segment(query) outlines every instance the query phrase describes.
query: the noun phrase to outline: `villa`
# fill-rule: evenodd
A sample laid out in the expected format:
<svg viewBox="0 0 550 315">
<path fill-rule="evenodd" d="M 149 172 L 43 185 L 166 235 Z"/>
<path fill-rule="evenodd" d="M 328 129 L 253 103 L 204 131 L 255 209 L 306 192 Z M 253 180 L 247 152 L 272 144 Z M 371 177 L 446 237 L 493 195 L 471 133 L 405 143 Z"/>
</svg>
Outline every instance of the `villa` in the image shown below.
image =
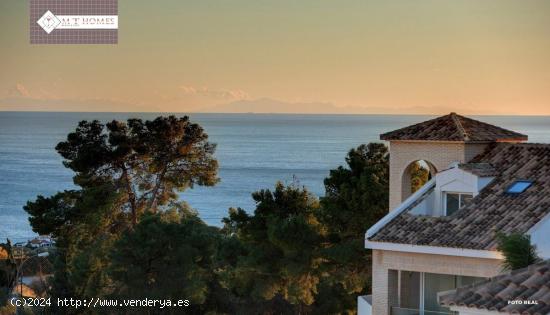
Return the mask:
<svg viewBox="0 0 550 315">
<path fill-rule="evenodd" d="M 540 257 L 550 259 L 550 145 L 526 143 L 528 136 L 453 113 L 441 117 L 383 134 L 380 139 L 390 142 L 390 212 L 367 231 L 365 247 L 372 250 L 372 296 L 358 297 L 358 311 L 360 315 L 456 314 L 456 303 L 451 292 L 461 287 L 472 288 L 502 273 L 502 255 L 497 250 L 497 233 L 521 233 L 529 235 Z M 415 193 L 411 191 L 411 167 L 418 160 L 430 169 L 431 179 Z M 513 295 L 499 287 L 499 299 L 514 299 Z M 476 310 L 459 314 L 480 314 Z M 464 293 L 463 288 L 454 292 Z"/>
</svg>

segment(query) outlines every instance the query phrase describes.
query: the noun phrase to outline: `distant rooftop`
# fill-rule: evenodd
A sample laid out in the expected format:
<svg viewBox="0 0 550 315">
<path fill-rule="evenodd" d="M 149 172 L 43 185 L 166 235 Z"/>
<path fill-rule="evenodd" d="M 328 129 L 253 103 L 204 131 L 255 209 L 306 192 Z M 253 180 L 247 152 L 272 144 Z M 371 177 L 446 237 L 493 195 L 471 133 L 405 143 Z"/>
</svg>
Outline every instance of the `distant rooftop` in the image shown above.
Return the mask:
<svg viewBox="0 0 550 315">
<path fill-rule="evenodd" d="M 513 142 L 528 141 L 528 136 L 496 126 L 476 120 L 459 115 L 455 113 L 450 114 L 393 131 L 380 135 L 380 140 L 423 141 L 446 141 L 469 142 Z"/>
</svg>

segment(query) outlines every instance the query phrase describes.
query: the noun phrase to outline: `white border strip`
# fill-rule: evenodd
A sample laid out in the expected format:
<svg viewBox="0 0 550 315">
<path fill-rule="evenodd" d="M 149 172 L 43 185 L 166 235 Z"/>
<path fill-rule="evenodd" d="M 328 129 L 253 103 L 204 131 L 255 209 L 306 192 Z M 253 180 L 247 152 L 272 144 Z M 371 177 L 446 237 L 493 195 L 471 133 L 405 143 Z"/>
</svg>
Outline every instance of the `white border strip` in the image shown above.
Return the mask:
<svg viewBox="0 0 550 315">
<path fill-rule="evenodd" d="M 446 247 L 400 244 L 384 242 L 377 242 L 365 240 L 365 247 L 370 249 L 405 252 L 441 255 L 478 258 L 503 260 L 503 255 L 499 252 L 495 251 L 467 249 Z"/>
</svg>

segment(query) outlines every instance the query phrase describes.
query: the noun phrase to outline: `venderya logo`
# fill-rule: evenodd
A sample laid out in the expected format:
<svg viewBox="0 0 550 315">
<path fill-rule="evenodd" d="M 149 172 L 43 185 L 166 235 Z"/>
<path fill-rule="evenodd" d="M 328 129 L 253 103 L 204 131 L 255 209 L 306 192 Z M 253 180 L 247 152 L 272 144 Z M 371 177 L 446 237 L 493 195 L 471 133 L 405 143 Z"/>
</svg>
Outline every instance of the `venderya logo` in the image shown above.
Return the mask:
<svg viewBox="0 0 550 315">
<path fill-rule="evenodd" d="M 31 44 L 116 44 L 118 41 L 118 5 L 117 0 L 31 0 L 30 7 L 30 18 L 31 22 L 30 33 L 30 40 Z"/>
</svg>

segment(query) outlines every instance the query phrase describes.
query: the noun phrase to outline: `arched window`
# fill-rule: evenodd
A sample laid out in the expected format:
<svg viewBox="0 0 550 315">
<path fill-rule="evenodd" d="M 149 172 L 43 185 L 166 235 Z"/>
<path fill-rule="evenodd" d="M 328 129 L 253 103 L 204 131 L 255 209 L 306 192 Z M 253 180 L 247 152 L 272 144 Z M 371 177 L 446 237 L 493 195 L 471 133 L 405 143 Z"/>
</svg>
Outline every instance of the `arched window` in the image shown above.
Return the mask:
<svg viewBox="0 0 550 315">
<path fill-rule="evenodd" d="M 432 163 L 426 160 L 418 160 L 410 163 L 405 169 L 402 180 L 402 201 L 404 200 L 419 189 L 431 179 L 437 172 L 436 168 L 434 167 Z"/>
</svg>

